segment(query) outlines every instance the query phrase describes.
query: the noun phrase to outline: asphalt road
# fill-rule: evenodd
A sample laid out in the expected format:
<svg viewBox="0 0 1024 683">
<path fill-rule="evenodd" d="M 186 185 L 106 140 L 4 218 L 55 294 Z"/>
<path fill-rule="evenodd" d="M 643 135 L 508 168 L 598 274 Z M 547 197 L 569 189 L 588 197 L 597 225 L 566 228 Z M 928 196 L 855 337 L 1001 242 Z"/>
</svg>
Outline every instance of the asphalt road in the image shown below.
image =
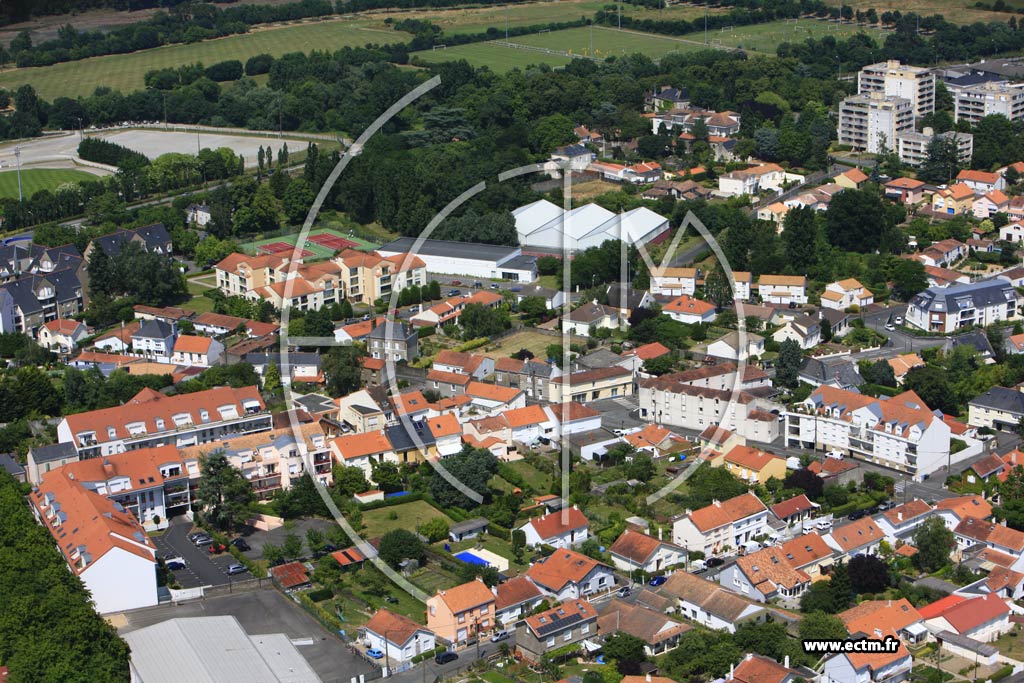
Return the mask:
<svg viewBox="0 0 1024 683">
<path fill-rule="evenodd" d="M 173 517 L 168 528 L 161 536 L 152 537 L 158 552 L 162 557 L 180 556 L 185 560 L 187 567 L 173 572 L 176 579 L 183 588 L 191 588 L 207 585 L 225 585 L 234 580 L 246 580 L 252 578 L 248 572 L 230 577 L 226 572 L 228 566 L 236 561 L 228 552 L 215 555 L 210 555 L 206 548 L 198 548 L 189 541 L 188 536 L 192 532 L 193 526 L 184 516 Z"/>
<path fill-rule="evenodd" d="M 888 321 L 896 316 L 904 317 L 906 313 L 906 303 L 876 312 L 869 313 L 862 316 L 865 326 L 887 336 L 890 343 L 880 351 L 879 357 L 896 355 L 917 352 L 923 349 L 942 345 L 945 341 L 945 337 L 920 337 L 903 332 L 898 328 L 894 330 L 886 330 L 885 326 Z"/>
</svg>

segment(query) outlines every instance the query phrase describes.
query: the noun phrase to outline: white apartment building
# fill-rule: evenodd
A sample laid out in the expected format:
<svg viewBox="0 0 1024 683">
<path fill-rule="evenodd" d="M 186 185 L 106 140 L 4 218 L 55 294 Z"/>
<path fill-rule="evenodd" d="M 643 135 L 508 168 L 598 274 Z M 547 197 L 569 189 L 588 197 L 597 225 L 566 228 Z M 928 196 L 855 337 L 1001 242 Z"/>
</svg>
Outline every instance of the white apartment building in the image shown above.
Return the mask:
<svg viewBox="0 0 1024 683">
<path fill-rule="evenodd" d="M 935 76 L 928 68 L 901 64 L 897 59 L 864 66 L 858 75 L 858 93 L 880 93 L 886 96 L 903 98 L 911 101 L 915 117 L 922 117 L 934 111 L 935 101 Z"/>
<path fill-rule="evenodd" d="M 919 479 L 945 465 L 950 457 L 951 428 L 912 392 L 905 392 L 885 400 L 824 385 L 819 387 L 796 409 L 785 414 L 785 444 L 790 447 L 836 450 L 854 457 L 905 473 Z M 966 448 L 954 457 L 954 462 L 976 451 Z"/>
<path fill-rule="evenodd" d="M 807 303 L 806 286 L 806 276 L 792 276 L 764 274 L 759 277 L 757 285 L 758 294 L 764 303 L 783 304 L 787 305 L 791 303 L 802 304 Z"/>
<path fill-rule="evenodd" d="M 857 280 L 853 278 L 849 278 L 827 284 L 821 296 L 821 307 L 837 310 L 844 310 L 852 306 L 863 306 L 870 305 L 874 301 L 872 292 L 866 288 Z"/>
<path fill-rule="evenodd" d="M 912 297 L 907 308 L 906 319 L 908 324 L 926 331 L 949 333 L 961 328 L 975 325 L 986 326 L 994 322 L 1017 319 L 1021 297 L 1010 283 L 1000 278 L 942 288 L 932 287 Z"/>
<path fill-rule="evenodd" d="M 58 443 L 73 443 L 81 459 L 170 444 L 180 448 L 218 440 L 224 437 L 268 430 L 272 427 L 273 417 L 267 412 L 257 387 L 239 388 L 219 387 L 195 393 L 168 396 L 151 389 L 144 389 L 124 405 L 65 416 L 57 428 Z"/>
<path fill-rule="evenodd" d="M 650 291 L 652 295 L 674 296 L 691 295 L 695 293 L 698 272 L 696 268 L 678 267 L 665 267 L 651 271 L 650 284 Z"/>
<path fill-rule="evenodd" d="M 751 491 L 726 501 L 715 501 L 710 505 L 695 511 L 688 511 L 673 521 L 673 542 L 689 551 L 699 551 L 708 556 L 719 554 L 726 550 L 739 548 L 742 544 L 771 532 L 768 522 L 768 509 Z"/>
<path fill-rule="evenodd" d="M 1011 84 L 1004 82 L 986 82 L 954 91 L 954 113 L 956 122 L 965 121 L 975 124 L 986 116 L 1001 114 L 1012 121 L 1024 118 L 1024 83 Z"/>
<path fill-rule="evenodd" d="M 955 141 L 957 148 L 957 156 L 960 163 L 967 165 L 973 154 L 973 135 L 969 133 L 950 131 L 936 135 L 931 127 L 925 127 L 921 133 L 911 130 L 897 134 L 895 148 L 901 162 L 914 167 L 920 167 L 928 158 L 928 147 L 934 138 Z"/>
<path fill-rule="evenodd" d="M 898 135 L 914 129 L 914 105 L 911 100 L 901 97 L 888 97 L 879 92 L 869 92 L 848 97 L 841 101 L 839 108 L 838 140 L 840 144 L 846 144 L 858 151 L 866 151 L 870 153 L 879 153 L 883 147 L 895 149 Z"/>
</svg>

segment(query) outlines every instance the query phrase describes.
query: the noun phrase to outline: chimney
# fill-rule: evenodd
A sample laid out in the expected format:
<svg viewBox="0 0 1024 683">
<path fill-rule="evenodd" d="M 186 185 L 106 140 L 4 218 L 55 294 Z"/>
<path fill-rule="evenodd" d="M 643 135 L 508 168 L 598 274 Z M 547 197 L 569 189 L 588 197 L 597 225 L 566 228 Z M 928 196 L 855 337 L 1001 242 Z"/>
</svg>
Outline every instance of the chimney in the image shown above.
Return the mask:
<svg viewBox="0 0 1024 683">
<path fill-rule="evenodd" d="M 649 671 L 646 675 L 645 679 L 647 683 L 651 683 L 651 675 Z"/>
<path fill-rule="evenodd" d="M 730 667 L 728 676 L 726 680 L 730 680 L 728 681 L 734 680 L 734 665 L 730 663 Z"/>
<path fill-rule="evenodd" d="M 903 514 L 902 512 L 899 512 L 897 513 L 898 521 L 903 521 Z"/>
<path fill-rule="evenodd" d="M 790 659 L 789 655 L 786 655 L 784 659 L 784 667 L 788 669 L 790 666 Z"/>
<path fill-rule="evenodd" d="M 663 539 L 663 530 L 660 526 L 658 529 L 658 537 L 659 541 L 662 541 Z"/>
<path fill-rule="evenodd" d="M 721 506 L 721 501 L 717 500 L 713 500 L 713 505 L 720 508 Z"/>
</svg>

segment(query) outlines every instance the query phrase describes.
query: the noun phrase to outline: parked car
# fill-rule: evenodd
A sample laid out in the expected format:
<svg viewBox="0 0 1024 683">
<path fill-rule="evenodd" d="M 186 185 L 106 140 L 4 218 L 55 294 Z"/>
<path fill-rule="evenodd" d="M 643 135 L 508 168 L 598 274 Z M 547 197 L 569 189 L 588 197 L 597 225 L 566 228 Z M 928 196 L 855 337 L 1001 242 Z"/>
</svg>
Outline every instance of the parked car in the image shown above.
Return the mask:
<svg viewBox="0 0 1024 683">
<path fill-rule="evenodd" d="M 373 659 L 381 659 L 384 657 L 384 653 L 379 649 L 375 648 L 371 648 L 366 651 L 367 656 Z"/>
<path fill-rule="evenodd" d="M 867 512 L 863 510 L 857 510 L 848 515 L 848 518 L 851 522 L 862 518 L 866 516 Z"/>
<path fill-rule="evenodd" d="M 231 545 L 242 551 L 247 551 L 251 550 L 251 547 L 244 538 L 238 537 L 230 541 Z"/>
<path fill-rule="evenodd" d="M 397 604 L 400 602 L 399 599 L 393 596 L 386 596 L 385 601 L 391 604 Z"/>
<path fill-rule="evenodd" d="M 223 552 L 227 550 L 227 546 L 222 543 L 218 543 L 214 542 L 216 543 L 211 543 L 208 547 L 208 552 L 211 554 L 218 554 Z"/>
<path fill-rule="evenodd" d="M 896 329 L 895 325 L 894 324 L 890 322 L 885 324 L 884 329 L 888 331 L 895 331 Z"/>
<path fill-rule="evenodd" d="M 827 530 L 832 528 L 833 524 L 831 519 L 824 518 L 816 520 L 815 526 L 817 530 Z"/>
<path fill-rule="evenodd" d="M 460 290 L 456 289 L 453 289 L 448 292 L 448 296 L 452 297 L 457 296 L 461 294 Z"/>
<path fill-rule="evenodd" d="M 896 501 L 887 500 L 877 506 L 879 511 L 886 511 L 894 508 L 898 505 L 894 502 Z"/>
<path fill-rule="evenodd" d="M 903 324 L 903 320 L 902 316 L 896 315 L 893 321 L 893 322 L 898 325 Z"/>
<path fill-rule="evenodd" d="M 165 565 L 168 569 L 173 570 L 178 570 L 187 568 L 187 563 L 183 558 L 179 557 L 173 557 L 165 560 Z"/>
<path fill-rule="evenodd" d="M 626 586 L 620 588 L 618 592 L 619 597 L 626 597 L 630 595 L 631 591 L 630 587 Z"/>
<path fill-rule="evenodd" d="M 479 281 L 474 282 L 473 287 L 476 288 L 482 288 L 483 286 L 482 282 L 478 280 Z"/>
<path fill-rule="evenodd" d="M 244 564 L 237 563 L 233 563 L 228 566 L 226 571 L 229 576 L 244 573 L 248 571 Z"/>
<path fill-rule="evenodd" d="M 198 547 L 202 547 L 211 545 L 215 541 L 213 541 L 212 537 L 208 536 L 202 536 L 196 539 L 193 543 Z"/>
<path fill-rule="evenodd" d="M 493 634 L 490 638 L 491 642 L 499 642 L 507 639 L 510 637 L 510 633 L 504 629 Z"/>
<path fill-rule="evenodd" d="M 726 562 L 722 558 L 712 557 L 706 559 L 705 563 L 708 568 L 718 567 L 724 564 Z"/>
<path fill-rule="evenodd" d="M 459 280 L 453 280 L 451 283 L 452 285 L 457 286 L 461 286 L 463 283 Z"/>
<path fill-rule="evenodd" d="M 649 581 L 649 586 L 656 587 L 664 584 L 667 580 L 665 576 L 654 576 Z"/>
<path fill-rule="evenodd" d="M 490 287 L 492 290 L 496 290 L 500 289 L 500 285 L 497 283 L 491 283 Z"/>
<path fill-rule="evenodd" d="M 435 662 L 442 665 L 454 661 L 458 659 L 458 654 L 454 652 L 448 651 L 440 653 L 435 656 Z"/>
<path fill-rule="evenodd" d="M 189 535 L 188 537 L 190 542 L 195 543 L 199 538 L 203 537 L 207 537 L 210 535 L 202 530 L 201 532 L 197 532 Z"/>
</svg>

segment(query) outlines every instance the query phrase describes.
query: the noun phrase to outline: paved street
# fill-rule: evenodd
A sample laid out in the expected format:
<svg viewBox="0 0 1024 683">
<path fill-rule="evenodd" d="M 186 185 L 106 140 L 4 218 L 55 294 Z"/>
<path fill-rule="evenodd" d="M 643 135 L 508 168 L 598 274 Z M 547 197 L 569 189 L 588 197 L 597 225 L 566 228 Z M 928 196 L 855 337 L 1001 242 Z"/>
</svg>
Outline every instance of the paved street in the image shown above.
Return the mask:
<svg viewBox="0 0 1024 683">
<path fill-rule="evenodd" d="M 172 572 L 180 585 L 184 588 L 191 588 L 206 585 L 223 585 L 235 580 L 247 580 L 252 578 L 247 572 L 230 578 L 225 571 L 229 565 L 236 561 L 228 552 L 210 556 L 206 548 L 198 548 L 189 541 L 188 536 L 192 531 L 193 527 L 190 521 L 182 515 L 172 518 L 169 528 L 161 535 L 152 538 L 161 557 L 181 556 L 185 561 L 188 568 Z"/>
</svg>

